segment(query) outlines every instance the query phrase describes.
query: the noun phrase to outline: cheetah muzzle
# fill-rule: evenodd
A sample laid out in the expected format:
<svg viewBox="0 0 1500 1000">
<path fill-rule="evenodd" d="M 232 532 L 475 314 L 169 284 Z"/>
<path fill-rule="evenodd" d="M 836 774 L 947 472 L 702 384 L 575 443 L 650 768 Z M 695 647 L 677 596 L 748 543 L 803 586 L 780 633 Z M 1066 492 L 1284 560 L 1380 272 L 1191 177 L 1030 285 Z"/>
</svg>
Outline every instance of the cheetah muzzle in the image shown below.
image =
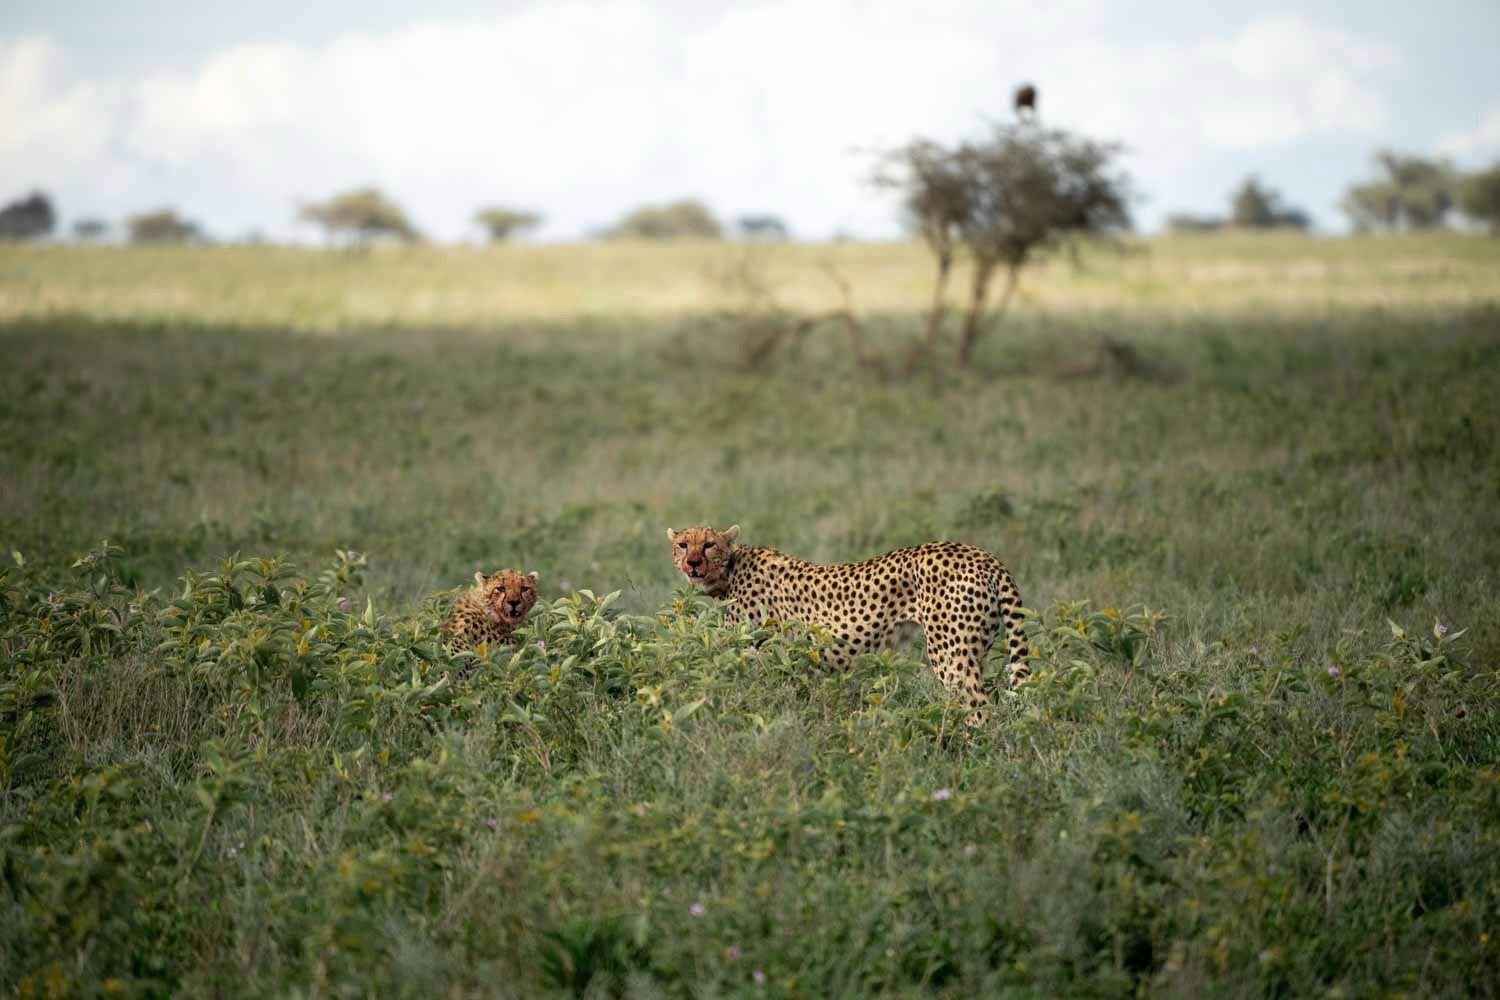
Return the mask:
<svg viewBox="0 0 1500 1000">
<path fill-rule="evenodd" d="M 455 653 L 474 649 L 482 642 L 492 646 L 506 640 L 523 621 L 535 603 L 538 574 L 505 569 L 486 576 L 483 572 L 475 572 L 475 584 L 459 595 L 442 626 L 448 648 Z"/>
</svg>

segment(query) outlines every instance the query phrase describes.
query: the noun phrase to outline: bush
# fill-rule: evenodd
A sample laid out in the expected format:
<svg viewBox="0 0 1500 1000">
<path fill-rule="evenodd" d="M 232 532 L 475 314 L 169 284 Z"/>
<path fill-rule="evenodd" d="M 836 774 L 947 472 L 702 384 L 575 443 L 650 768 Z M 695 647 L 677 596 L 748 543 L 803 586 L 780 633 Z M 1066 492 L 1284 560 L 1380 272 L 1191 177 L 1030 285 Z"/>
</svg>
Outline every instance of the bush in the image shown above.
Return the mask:
<svg viewBox="0 0 1500 1000">
<path fill-rule="evenodd" d="M 118 549 L 106 544 L 68 566 L 35 566 L 16 554 L 0 578 L 0 643 L 9 665 L 0 688 L 0 988 L 26 993 L 388 993 L 417 980 L 436 992 L 664 992 L 913 993 L 1197 991 L 1209 981 L 1242 992 L 1459 992 L 1497 971 L 1487 936 L 1500 912 L 1496 673 L 1466 664 L 1460 630 L 1392 628 L 1382 644 L 1347 635 L 1325 661 L 1310 659 L 1297 631 L 1254 645 L 1174 635 L 1161 612 L 1062 603 L 1033 615 L 1034 681 L 998 702 L 993 724 L 970 736 L 923 665 L 892 652 L 863 658 L 843 675 L 817 669 L 825 637 L 807 630 L 725 627 L 717 610 L 685 592 L 647 616 L 616 613 L 613 597 L 581 592 L 538 605 L 511 645 L 450 657 L 436 642 L 443 595 L 410 614 L 383 613 L 362 591 L 365 557 L 343 551 L 311 577 L 276 559 L 230 559 L 165 594 L 134 589 Z"/>
</svg>

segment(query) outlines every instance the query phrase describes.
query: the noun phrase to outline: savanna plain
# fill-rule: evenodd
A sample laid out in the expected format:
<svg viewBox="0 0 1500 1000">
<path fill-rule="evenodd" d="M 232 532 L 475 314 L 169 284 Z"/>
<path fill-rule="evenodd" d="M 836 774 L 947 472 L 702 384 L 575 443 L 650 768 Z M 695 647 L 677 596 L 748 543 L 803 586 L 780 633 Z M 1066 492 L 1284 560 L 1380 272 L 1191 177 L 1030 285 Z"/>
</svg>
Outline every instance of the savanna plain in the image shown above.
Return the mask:
<svg viewBox="0 0 1500 1000">
<path fill-rule="evenodd" d="M 1448 236 L 1164 238 L 1038 265 L 967 370 L 951 364 L 951 344 L 906 377 L 887 377 L 854 356 L 898 358 L 922 331 L 933 267 L 915 245 L 706 245 L 374 249 L 9 247 L 0 260 L 0 991 L 40 995 L 1119 996 L 1493 995 L 1500 991 L 1500 240 Z M 674 575 L 664 528 L 738 522 L 743 539 L 827 563 L 943 537 L 984 546 L 1009 565 L 1031 610 L 1034 681 L 1012 695 L 991 658 L 992 719 L 971 733 L 922 662 L 920 634 L 840 675 L 822 671 L 816 629 L 730 627 Z M 513 644 L 451 658 L 437 639 L 444 603 L 477 569 L 539 570 L 543 596 Z M 796 322 L 847 307 L 858 324 Z"/>
</svg>

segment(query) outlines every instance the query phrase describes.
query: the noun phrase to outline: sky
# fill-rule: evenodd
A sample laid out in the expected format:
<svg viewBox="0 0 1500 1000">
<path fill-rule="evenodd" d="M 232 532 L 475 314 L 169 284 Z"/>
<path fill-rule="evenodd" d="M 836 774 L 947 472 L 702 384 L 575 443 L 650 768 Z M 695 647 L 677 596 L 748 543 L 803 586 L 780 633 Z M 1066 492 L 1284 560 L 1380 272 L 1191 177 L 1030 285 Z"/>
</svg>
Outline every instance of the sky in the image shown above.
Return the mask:
<svg viewBox="0 0 1500 1000">
<path fill-rule="evenodd" d="M 1140 228 L 1154 230 L 1168 212 L 1223 213 L 1230 189 L 1253 172 L 1331 232 L 1345 227 L 1336 202 L 1348 183 L 1370 176 L 1376 148 L 1450 156 L 1465 169 L 1500 161 L 1500 2 L 1365 0 L 1272 4 L 1083 0 L 936 0 L 920 3 L 790 0 L 496 3 L 438 0 L 412 5 L 360 0 L 167 3 L 162 0 L 7 0 L 0 4 L 0 200 L 44 189 L 67 222 L 171 206 L 219 238 L 316 239 L 296 215 L 298 205 L 372 183 L 396 199 L 425 233 L 438 240 L 477 240 L 474 210 L 492 204 L 535 210 L 547 219 L 537 238 L 562 241 L 588 235 L 640 203 L 699 197 L 723 218 L 775 213 L 801 238 L 886 238 L 900 231 L 895 202 L 867 182 L 877 153 L 919 136 L 947 142 L 983 135 L 987 121 L 1009 121 L 1012 88 L 1026 80 L 1039 86 L 1042 122 L 1125 144 Z"/>
</svg>

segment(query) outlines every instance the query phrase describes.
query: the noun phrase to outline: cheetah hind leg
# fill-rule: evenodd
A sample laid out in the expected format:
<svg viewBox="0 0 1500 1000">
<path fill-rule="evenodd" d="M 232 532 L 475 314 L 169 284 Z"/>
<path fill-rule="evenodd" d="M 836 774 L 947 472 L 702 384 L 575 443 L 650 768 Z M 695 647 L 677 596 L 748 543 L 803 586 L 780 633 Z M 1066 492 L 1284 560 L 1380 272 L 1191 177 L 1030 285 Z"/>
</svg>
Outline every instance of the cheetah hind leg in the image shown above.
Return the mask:
<svg viewBox="0 0 1500 1000">
<path fill-rule="evenodd" d="M 934 672 L 950 693 L 956 696 L 970 711 L 964 721 L 968 727 L 982 726 L 989 716 L 989 699 L 983 687 L 982 670 L 988 645 L 980 636 L 965 636 L 949 624 L 936 623 L 926 629 L 929 662 Z"/>
</svg>

